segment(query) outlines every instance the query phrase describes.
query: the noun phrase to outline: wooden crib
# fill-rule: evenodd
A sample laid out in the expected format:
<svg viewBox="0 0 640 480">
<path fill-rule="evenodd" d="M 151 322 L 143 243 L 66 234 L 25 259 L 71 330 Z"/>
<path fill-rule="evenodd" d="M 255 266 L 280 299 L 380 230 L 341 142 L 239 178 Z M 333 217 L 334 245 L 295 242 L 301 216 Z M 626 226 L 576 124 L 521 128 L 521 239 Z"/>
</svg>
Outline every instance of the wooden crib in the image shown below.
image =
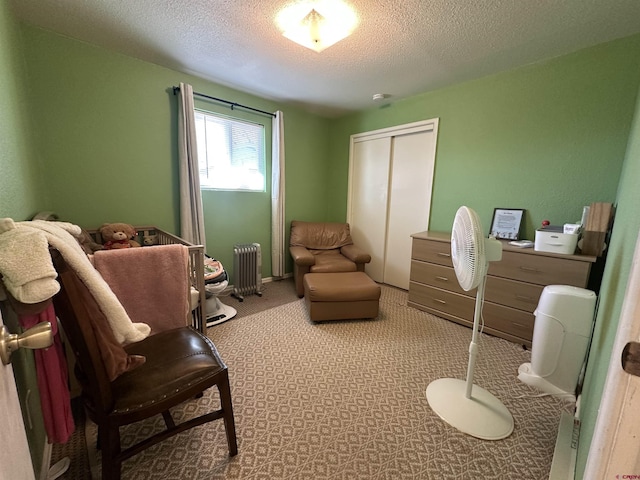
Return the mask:
<svg viewBox="0 0 640 480">
<path fill-rule="evenodd" d="M 204 246 L 200 245 L 194 245 L 179 237 L 154 226 L 134 226 L 137 235 L 134 239 L 144 247 L 144 237 L 154 237 L 156 244 L 163 245 L 179 244 L 184 245 L 188 248 L 189 258 L 189 270 L 190 284 L 198 293 L 199 298 L 196 306 L 192 311 L 192 326 L 197 330 L 206 334 L 206 318 L 205 295 L 204 266 Z M 95 230 L 88 231 L 96 243 L 103 244 L 102 239 L 99 231 Z"/>
</svg>

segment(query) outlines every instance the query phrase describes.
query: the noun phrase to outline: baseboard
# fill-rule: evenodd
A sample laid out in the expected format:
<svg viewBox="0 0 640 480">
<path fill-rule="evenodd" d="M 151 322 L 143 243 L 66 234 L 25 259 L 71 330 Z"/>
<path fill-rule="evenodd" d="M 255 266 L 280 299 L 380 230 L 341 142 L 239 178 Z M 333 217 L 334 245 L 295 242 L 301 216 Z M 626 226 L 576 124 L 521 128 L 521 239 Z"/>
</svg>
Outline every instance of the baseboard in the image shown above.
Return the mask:
<svg viewBox="0 0 640 480">
<path fill-rule="evenodd" d="M 549 480 L 574 480 L 575 475 L 576 457 L 577 444 L 580 427 L 580 421 L 568 413 L 562 413 L 558 429 L 558 433 L 549 478 Z"/>
<path fill-rule="evenodd" d="M 293 277 L 293 273 L 287 273 L 281 277 L 277 277 L 277 279 L 274 279 L 274 277 L 263 277 L 262 279 L 262 283 L 269 283 L 274 281 L 278 281 L 284 279 L 292 278 Z M 234 290 L 234 285 L 229 284 L 224 290 L 222 293 L 222 296 L 230 295 Z"/>
<path fill-rule="evenodd" d="M 291 278 L 293 277 L 293 273 L 287 273 L 280 277 L 278 277 L 274 279 L 274 277 L 266 277 L 262 279 L 263 283 L 268 283 L 274 281 L 278 281 L 284 279 Z"/>
</svg>

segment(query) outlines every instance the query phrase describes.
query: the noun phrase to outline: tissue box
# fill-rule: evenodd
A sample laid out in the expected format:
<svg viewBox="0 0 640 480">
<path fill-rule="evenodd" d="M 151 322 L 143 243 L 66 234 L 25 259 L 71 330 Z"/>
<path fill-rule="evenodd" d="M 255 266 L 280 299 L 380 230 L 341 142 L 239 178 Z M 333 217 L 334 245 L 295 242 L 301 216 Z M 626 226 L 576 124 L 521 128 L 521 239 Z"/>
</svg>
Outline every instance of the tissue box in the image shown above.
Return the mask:
<svg viewBox="0 0 640 480">
<path fill-rule="evenodd" d="M 577 244 L 579 234 L 564 234 L 562 226 L 547 226 L 547 227 L 536 230 L 535 237 L 534 250 L 538 251 L 562 254 L 574 254 Z"/>
</svg>

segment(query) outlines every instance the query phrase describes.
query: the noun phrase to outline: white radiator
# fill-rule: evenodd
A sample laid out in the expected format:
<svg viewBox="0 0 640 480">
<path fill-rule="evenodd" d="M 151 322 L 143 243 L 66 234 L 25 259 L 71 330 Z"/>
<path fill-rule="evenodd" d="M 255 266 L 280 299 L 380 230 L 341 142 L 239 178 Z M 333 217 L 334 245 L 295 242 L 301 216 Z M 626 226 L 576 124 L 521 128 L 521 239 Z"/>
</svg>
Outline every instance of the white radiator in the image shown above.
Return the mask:
<svg viewBox="0 0 640 480">
<path fill-rule="evenodd" d="M 261 248 L 259 243 L 251 243 L 249 244 L 236 244 L 234 247 L 234 286 L 233 295 L 242 301 L 244 295 L 254 294 L 261 295 L 262 278 L 261 273 Z"/>
</svg>

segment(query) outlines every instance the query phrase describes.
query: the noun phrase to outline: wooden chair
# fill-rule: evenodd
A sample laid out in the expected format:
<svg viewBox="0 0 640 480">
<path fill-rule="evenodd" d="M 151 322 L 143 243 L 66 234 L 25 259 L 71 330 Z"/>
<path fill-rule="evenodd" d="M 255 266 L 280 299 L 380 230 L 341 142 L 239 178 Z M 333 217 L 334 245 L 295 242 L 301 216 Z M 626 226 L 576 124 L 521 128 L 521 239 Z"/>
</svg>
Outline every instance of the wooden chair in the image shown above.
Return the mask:
<svg viewBox="0 0 640 480">
<path fill-rule="evenodd" d="M 57 251 L 52 251 L 52 256 L 62 290 L 54 297 L 55 308 L 76 358 L 76 375 L 82 387 L 84 403 L 89 417 L 98 425 L 98 440 L 102 453 L 102 480 L 120 480 L 122 462 L 149 447 L 169 437 L 198 425 L 223 418 L 230 457 L 237 455 L 237 446 L 228 372 L 213 343 L 205 336 L 190 327 L 175 328 L 152 335 L 141 341 L 124 347 L 123 355 L 130 359 L 140 354 L 146 358 L 144 363 L 122 373 L 112 380 L 100 349 L 104 347 L 104 332 L 97 327 L 95 322 L 107 322 L 93 296 Z M 203 391 L 217 384 L 222 408 L 176 425 L 168 409 L 202 395 Z M 146 419 L 157 414 L 163 415 L 166 429 L 124 450 L 121 449 L 119 427 Z"/>
</svg>

